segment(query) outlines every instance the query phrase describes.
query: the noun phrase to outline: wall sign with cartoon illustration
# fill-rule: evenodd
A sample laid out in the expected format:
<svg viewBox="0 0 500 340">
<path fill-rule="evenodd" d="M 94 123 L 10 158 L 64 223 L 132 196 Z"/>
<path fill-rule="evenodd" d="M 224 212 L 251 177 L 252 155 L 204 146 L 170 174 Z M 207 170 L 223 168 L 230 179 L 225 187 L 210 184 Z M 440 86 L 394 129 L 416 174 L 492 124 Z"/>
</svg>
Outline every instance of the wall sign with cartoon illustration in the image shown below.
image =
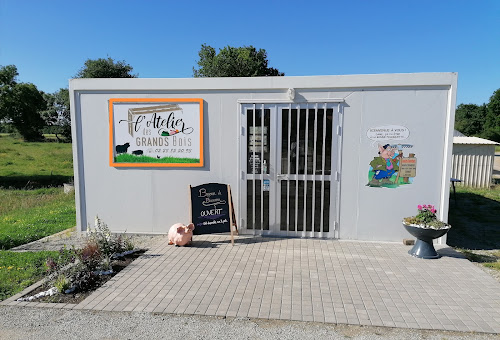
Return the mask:
<svg viewBox="0 0 500 340">
<path fill-rule="evenodd" d="M 374 187 L 383 187 L 394 188 L 406 184 L 411 184 L 416 176 L 416 168 L 417 160 L 414 153 L 410 153 L 406 158 L 402 149 L 414 147 L 410 144 L 391 144 L 386 142 L 408 139 L 410 132 L 406 127 L 393 125 L 369 128 L 367 132 L 367 137 L 373 141 L 372 145 L 377 147 L 378 153 L 369 164 L 368 181 L 367 186 Z"/>
<path fill-rule="evenodd" d="M 203 167 L 203 100 L 190 98 L 174 99 L 144 98 L 114 98 L 109 100 L 110 138 L 110 165 L 116 167 Z"/>
</svg>

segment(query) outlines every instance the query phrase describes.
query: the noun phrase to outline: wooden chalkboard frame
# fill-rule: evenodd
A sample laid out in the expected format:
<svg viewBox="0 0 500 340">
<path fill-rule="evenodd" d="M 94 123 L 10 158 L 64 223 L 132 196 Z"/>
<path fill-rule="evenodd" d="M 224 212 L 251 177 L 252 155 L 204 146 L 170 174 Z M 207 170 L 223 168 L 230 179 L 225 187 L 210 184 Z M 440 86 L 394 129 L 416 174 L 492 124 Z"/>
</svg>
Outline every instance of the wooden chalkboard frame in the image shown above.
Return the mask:
<svg viewBox="0 0 500 340">
<path fill-rule="evenodd" d="M 234 234 L 239 235 L 237 225 L 233 202 L 232 197 L 230 185 L 228 183 L 227 185 L 219 183 L 204 183 L 195 187 L 201 187 L 204 185 L 218 185 L 225 186 L 227 191 L 227 201 L 226 203 L 228 207 L 229 229 L 231 236 L 231 244 L 234 245 Z M 193 187 L 189 184 L 189 209 L 190 223 L 195 223 L 196 224 L 193 220 L 193 202 L 192 191 Z"/>
</svg>

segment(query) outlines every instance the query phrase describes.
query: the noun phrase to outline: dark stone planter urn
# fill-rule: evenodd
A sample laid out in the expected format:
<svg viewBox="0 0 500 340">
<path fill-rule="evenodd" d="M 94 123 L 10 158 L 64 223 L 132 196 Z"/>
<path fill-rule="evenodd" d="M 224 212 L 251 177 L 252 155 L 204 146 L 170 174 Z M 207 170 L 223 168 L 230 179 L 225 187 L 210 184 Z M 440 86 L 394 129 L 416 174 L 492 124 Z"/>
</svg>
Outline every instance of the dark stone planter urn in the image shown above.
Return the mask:
<svg viewBox="0 0 500 340">
<path fill-rule="evenodd" d="M 412 248 L 408 253 L 413 256 L 418 258 L 429 259 L 436 259 L 441 257 L 436 251 L 433 245 L 433 240 L 437 238 L 441 237 L 447 233 L 451 226 L 447 226 L 446 228 L 438 229 L 425 228 L 413 225 L 408 225 L 404 223 L 403 224 L 406 230 L 417 239 L 414 246 Z"/>
</svg>

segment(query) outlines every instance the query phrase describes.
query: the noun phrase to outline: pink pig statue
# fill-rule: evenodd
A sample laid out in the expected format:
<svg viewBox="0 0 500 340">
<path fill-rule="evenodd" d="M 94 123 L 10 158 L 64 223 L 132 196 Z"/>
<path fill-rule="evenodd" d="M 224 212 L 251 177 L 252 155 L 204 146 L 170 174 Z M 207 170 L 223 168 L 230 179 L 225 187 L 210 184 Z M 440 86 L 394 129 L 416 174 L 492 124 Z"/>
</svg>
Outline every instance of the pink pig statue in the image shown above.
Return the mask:
<svg viewBox="0 0 500 340">
<path fill-rule="evenodd" d="M 177 246 L 183 246 L 191 244 L 192 241 L 193 231 L 195 229 L 194 224 L 190 223 L 187 227 L 181 223 L 176 223 L 170 227 L 168 234 L 169 245 L 175 244 Z"/>
</svg>

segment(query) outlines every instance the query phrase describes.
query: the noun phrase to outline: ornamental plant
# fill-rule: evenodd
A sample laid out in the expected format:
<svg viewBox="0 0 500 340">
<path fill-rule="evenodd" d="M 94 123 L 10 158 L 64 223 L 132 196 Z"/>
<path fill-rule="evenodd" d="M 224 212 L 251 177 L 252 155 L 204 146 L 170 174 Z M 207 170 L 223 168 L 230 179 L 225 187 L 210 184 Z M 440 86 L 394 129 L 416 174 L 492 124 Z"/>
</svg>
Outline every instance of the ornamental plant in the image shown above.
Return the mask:
<svg viewBox="0 0 500 340">
<path fill-rule="evenodd" d="M 109 228 L 106 223 L 104 223 L 97 215 L 95 219 L 94 230 L 89 226 L 87 231 L 88 233 L 88 239 L 97 244 L 100 251 L 102 254 L 110 256 L 115 252 L 115 247 L 111 233 Z"/>
<path fill-rule="evenodd" d="M 429 205 L 418 205 L 418 212 L 416 216 L 406 217 L 403 219 L 403 223 L 407 225 L 414 225 L 419 226 L 425 228 L 438 229 L 442 229 L 449 228 L 449 225 L 439 220 L 436 215 L 437 211 L 434 205 L 427 204 Z"/>
<path fill-rule="evenodd" d="M 99 275 L 112 269 L 114 259 L 120 256 L 124 256 L 124 252 L 135 249 L 135 247 L 130 237 L 119 234 L 112 234 L 108 226 L 100 219 L 96 216 L 94 228 L 88 227 L 88 233 L 85 242 L 81 248 L 77 249 L 73 246 L 72 250 L 67 250 L 66 247 L 60 250 L 58 258 L 48 258 L 45 264 L 45 268 L 50 275 L 49 279 L 51 284 L 55 286 L 59 292 L 64 293 L 67 289 L 72 290 L 87 291 L 95 288 L 99 281 Z"/>
<path fill-rule="evenodd" d="M 99 244 L 92 240 L 87 240 L 84 246 L 80 249 L 75 251 L 78 259 L 81 264 L 90 271 L 95 271 L 99 267 L 101 263 L 103 258 L 103 254 L 100 249 Z"/>
<path fill-rule="evenodd" d="M 57 289 L 59 293 L 63 293 L 70 288 L 71 283 L 69 279 L 64 274 L 60 274 L 57 278 L 54 284 L 54 285 Z"/>
<path fill-rule="evenodd" d="M 437 211 L 433 205 L 418 205 L 418 213 L 415 217 L 417 221 L 418 221 L 422 224 L 426 225 L 437 219 L 436 215 Z"/>
<path fill-rule="evenodd" d="M 96 216 L 94 225 L 94 229 L 88 226 L 87 233 L 88 239 L 97 244 L 101 253 L 105 256 L 111 257 L 117 253 L 121 253 L 127 250 L 131 250 L 135 248 L 132 242 L 129 237 L 119 234 L 112 234 L 107 224 L 102 221 L 98 216 Z"/>
</svg>

